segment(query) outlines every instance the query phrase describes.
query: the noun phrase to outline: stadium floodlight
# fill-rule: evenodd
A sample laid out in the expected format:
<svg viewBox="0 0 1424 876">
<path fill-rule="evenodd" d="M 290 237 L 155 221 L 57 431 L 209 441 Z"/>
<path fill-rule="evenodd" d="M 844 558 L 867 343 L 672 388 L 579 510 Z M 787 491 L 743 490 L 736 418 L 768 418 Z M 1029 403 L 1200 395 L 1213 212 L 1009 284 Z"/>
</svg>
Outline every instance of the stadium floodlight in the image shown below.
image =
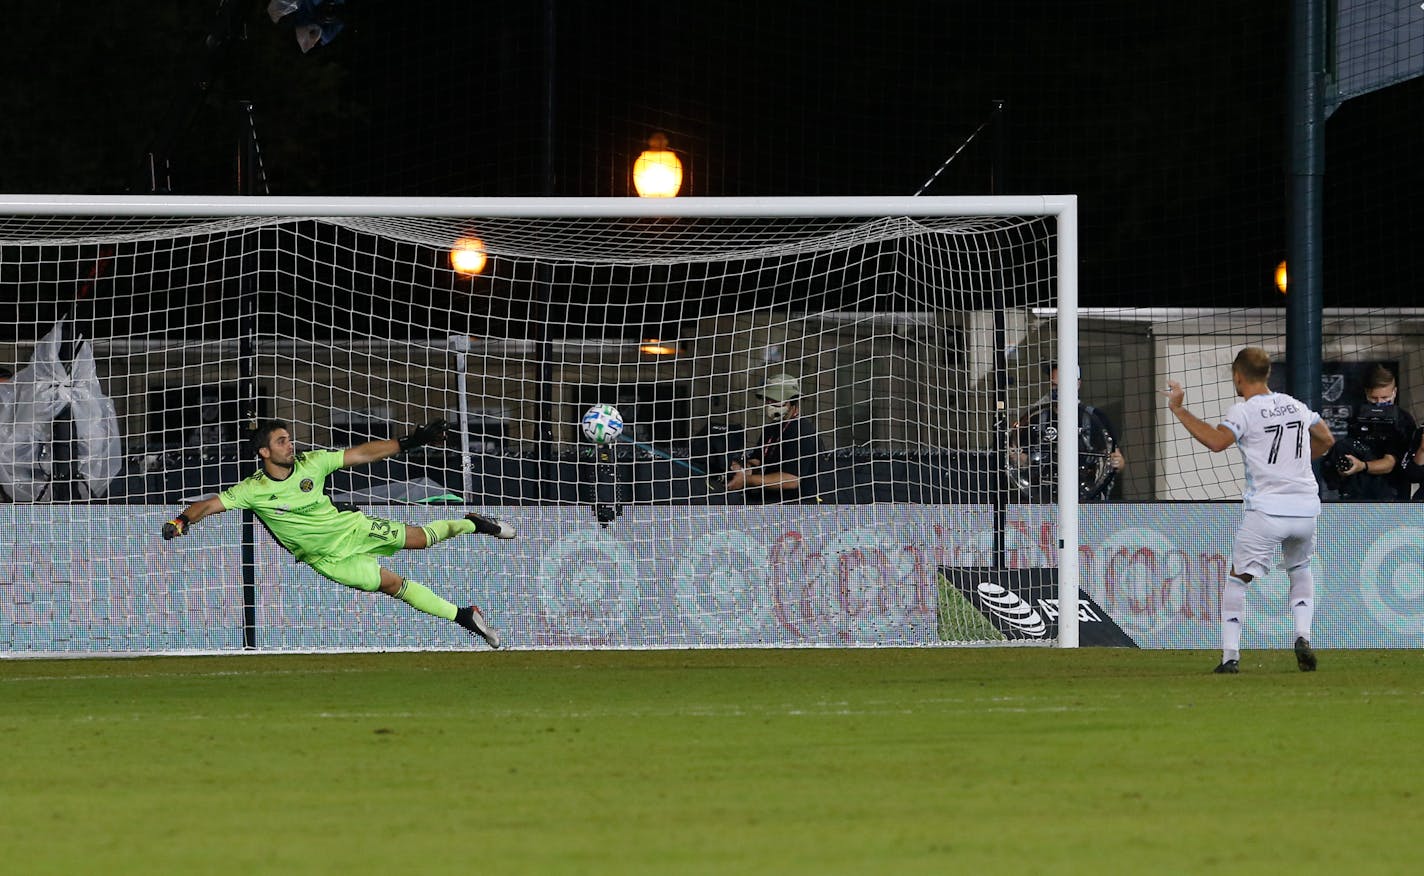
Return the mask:
<svg viewBox="0 0 1424 876">
<path fill-rule="evenodd" d="M 487 257 L 483 241 L 476 237 L 466 236 L 458 239 L 450 250 L 450 265 L 458 273 L 465 276 L 472 276 L 482 273 L 487 263 Z"/>
<path fill-rule="evenodd" d="M 1015 639 L 1078 645 L 1077 489 L 1078 445 L 1068 440 L 1037 448 L 1047 503 L 1034 508 L 1007 475 L 1009 425 L 1045 393 L 1044 363 L 1077 371 L 1077 207 L 1074 196 L 958 197 L 503 199 L 0 196 L 0 294 L 16 302 L 0 338 L 19 365 L 54 313 L 73 308 L 127 446 L 103 506 L 0 505 L 0 521 L 31 534 L 14 562 L 33 563 L 40 588 L 84 587 L 83 600 L 38 598 L 13 607 L 23 621 L 0 630 L 0 652 L 400 648 L 467 647 L 433 624 L 332 622 L 357 604 L 351 594 L 292 564 L 261 530 L 248 534 L 225 514 L 166 547 L 130 519 L 161 516 L 231 484 L 252 469 L 242 439 L 259 417 L 285 419 L 299 445 L 333 447 L 400 434 L 436 415 L 454 421 L 459 439 L 329 483 L 333 496 L 418 524 L 452 499 L 518 522 L 518 541 L 410 555 L 409 574 L 435 582 L 486 581 L 480 600 L 513 647 L 658 647 L 936 644 Z M 819 439 L 822 451 L 803 469 L 797 504 L 778 503 L 775 484 L 739 489 L 734 466 L 755 468 L 789 415 Z M 477 228 L 487 262 L 476 289 L 448 268 L 451 246 Z M 1008 594 L 962 577 L 982 568 L 1013 575 L 1027 563 L 1038 590 Z M 584 438 L 579 418 L 598 404 L 617 408 L 622 428 L 605 444 Z M 1076 435 L 1077 385 L 1060 386 L 1055 433 Z M 1022 544 L 1028 515 L 1056 537 Z M 649 338 L 675 338 L 675 356 L 649 353 Z"/>
<path fill-rule="evenodd" d="M 681 189 L 683 178 L 683 168 L 681 160 L 668 146 L 667 136 L 659 132 L 649 137 L 649 147 L 640 153 L 635 161 L 632 172 L 635 190 L 640 197 L 651 198 L 671 198 L 676 196 Z"/>
</svg>

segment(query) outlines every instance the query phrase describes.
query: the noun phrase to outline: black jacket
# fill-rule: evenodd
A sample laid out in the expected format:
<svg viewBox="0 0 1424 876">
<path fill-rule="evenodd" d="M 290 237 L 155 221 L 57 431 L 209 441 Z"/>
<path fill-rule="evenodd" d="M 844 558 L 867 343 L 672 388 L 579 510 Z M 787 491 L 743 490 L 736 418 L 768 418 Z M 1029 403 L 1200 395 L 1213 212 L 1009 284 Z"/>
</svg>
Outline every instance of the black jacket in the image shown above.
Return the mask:
<svg viewBox="0 0 1424 876">
<path fill-rule="evenodd" d="M 822 450 L 812 421 L 799 416 L 769 424 L 764 428 L 759 446 L 746 448 L 748 460 L 759 460 L 758 472 L 762 474 L 781 473 L 795 475 L 800 482 L 797 490 L 755 488 L 748 490 L 746 498 L 749 503 L 775 504 L 798 503 L 814 503 L 818 501 L 818 458 Z"/>
</svg>

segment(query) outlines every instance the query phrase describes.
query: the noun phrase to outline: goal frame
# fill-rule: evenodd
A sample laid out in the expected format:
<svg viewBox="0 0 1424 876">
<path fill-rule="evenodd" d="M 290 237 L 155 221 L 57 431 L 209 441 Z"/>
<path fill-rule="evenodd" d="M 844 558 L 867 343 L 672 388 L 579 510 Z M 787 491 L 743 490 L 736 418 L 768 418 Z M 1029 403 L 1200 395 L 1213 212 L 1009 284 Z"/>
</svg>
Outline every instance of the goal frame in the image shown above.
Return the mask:
<svg viewBox="0 0 1424 876">
<path fill-rule="evenodd" d="M 463 217 L 588 219 L 603 218 L 814 218 L 864 216 L 942 217 L 1019 216 L 1052 217 L 1056 224 L 1057 333 L 1056 360 L 1061 374 L 1078 373 L 1078 272 L 1077 199 L 1075 195 L 1008 196 L 837 196 L 642 199 L 638 198 L 470 198 L 169 196 L 0 195 L 0 215 L 46 217 L 360 217 Z M 1060 476 L 1058 486 L 1058 647 L 1074 648 L 1079 646 L 1079 503 L 1077 479 Z M 1058 434 L 1077 434 L 1078 389 L 1076 380 L 1063 380 L 1058 389 Z M 1077 472 L 1078 449 L 1076 441 L 1057 441 L 1058 472 Z"/>
</svg>

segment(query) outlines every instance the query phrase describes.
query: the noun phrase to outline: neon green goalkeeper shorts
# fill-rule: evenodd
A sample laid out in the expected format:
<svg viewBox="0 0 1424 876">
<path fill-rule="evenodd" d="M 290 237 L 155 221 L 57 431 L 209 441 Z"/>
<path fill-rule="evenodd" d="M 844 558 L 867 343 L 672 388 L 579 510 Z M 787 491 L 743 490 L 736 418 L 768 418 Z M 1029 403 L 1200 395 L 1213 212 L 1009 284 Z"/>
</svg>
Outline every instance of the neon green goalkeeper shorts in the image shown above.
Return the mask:
<svg viewBox="0 0 1424 876">
<path fill-rule="evenodd" d="M 356 537 L 347 539 L 343 546 L 344 550 L 309 561 L 311 568 L 332 581 L 368 592 L 378 591 L 380 584 L 380 567 L 376 557 L 390 556 L 403 549 L 405 542 L 405 524 L 370 516 L 368 529 Z"/>
</svg>

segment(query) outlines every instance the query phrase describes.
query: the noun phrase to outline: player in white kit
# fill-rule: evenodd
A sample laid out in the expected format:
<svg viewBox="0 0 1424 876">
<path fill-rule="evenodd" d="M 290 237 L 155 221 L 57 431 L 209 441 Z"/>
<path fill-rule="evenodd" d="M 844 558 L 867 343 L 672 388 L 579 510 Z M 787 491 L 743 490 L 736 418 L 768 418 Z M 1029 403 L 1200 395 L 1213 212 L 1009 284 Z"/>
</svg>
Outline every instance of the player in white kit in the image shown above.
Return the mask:
<svg viewBox="0 0 1424 876">
<path fill-rule="evenodd" d="M 1169 380 L 1166 394 L 1169 409 L 1197 441 L 1215 453 L 1237 444 L 1246 467 L 1242 516 L 1232 548 L 1232 568 L 1221 595 L 1222 662 L 1213 672 L 1231 675 L 1238 672 L 1246 584 L 1269 572 L 1278 545 L 1289 580 L 1289 605 L 1296 635 L 1294 651 L 1300 671 L 1314 671 L 1318 662 L 1310 643 L 1314 604 L 1314 585 L 1311 565 L 1321 504 L 1311 462 L 1327 453 L 1335 440 L 1320 416 L 1294 397 L 1271 391 L 1267 385 L 1271 364 L 1268 354 L 1258 347 L 1240 350 L 1232 365 L 1232 382 L 1240 398 L 1217 427 L 1205 422 L 1183 407 L 1184 390 L 1178 382 Z"/>
</svg>

